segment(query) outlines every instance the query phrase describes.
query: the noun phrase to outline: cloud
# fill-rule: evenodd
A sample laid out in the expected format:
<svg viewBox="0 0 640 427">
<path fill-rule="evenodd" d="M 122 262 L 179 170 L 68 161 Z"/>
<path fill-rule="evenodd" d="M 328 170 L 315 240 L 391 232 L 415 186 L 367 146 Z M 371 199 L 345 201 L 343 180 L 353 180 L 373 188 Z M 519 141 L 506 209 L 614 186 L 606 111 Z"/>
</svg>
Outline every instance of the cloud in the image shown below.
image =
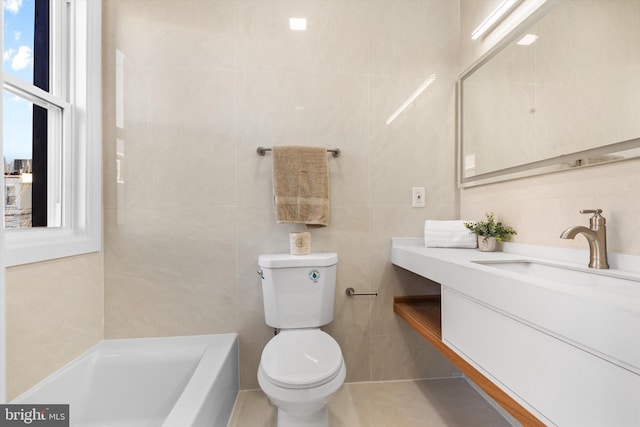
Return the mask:
<svg viewBox="0 0 640 427">
<path fill-rule="evenodd" d="M 13 33 L 15 41 L 18 41 L 19 40 L 21 36 L 21 32 L 19 31 L 13 31 Z"/>
<path fill-rule="evenodd" d="M 31 48 L 27 46 L 20 46 L 17 53 L 15 55 L 12 60 L 11 67 L 14 71 L 19 71 L 33 65 L 33 58 Z"/>
<path fill-rule="evenodd" d="M 3 62 L 4 62 L 10 59 L 14 55 L 15 51 L 13 48 L 11 48 L 6 51 L 3 52 Z"/>
<path fill-rule="evenodd" d="M 23 0 L 4 0 L 4 8 L 8 11 L 14 14 L 17 14 L 22 6 Z"/>
</svg>

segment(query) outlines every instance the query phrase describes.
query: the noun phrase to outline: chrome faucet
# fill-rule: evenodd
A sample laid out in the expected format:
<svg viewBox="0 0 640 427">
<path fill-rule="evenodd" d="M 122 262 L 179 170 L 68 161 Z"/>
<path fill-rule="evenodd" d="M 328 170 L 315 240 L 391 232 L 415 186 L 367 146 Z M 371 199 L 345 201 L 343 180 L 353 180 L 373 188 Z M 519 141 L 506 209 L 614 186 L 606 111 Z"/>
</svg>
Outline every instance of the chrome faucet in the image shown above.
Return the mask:
<svg viewBox="0 0 640 427">
<path fill-rule="evenodd" d="M 585 214 L 594 214 L 590 219 L 590 227 L 578 226 L 569 227 L 563 231 L 560 237 L 564 239 L 573 239 L 578 234 L 583 234 L 588 240 L 590 251 L 590 261 L 587 267 L 597 269 L 608 269 L 606 241 L 606 219 L 600 215 L 601 209 L 593 210 L 581 210 L 580 213 Z"/>
</svg>

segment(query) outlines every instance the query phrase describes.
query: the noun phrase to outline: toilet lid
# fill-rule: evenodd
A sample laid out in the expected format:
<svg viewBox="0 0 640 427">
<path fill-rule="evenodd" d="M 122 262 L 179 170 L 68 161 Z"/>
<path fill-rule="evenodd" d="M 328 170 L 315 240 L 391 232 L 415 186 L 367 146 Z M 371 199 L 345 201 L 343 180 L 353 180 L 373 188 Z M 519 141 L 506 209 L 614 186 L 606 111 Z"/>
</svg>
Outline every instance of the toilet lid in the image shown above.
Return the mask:
<svg viewBox="0 0 640 427">
<path fill-rule="evenodd" d="M 260 365 L 263 373 L 272 383 L 285 388 L 310 388 L 327 383 L 337 375 L 343 363 L 340 347 L 332 337 L 320 330 L 308 330 L 283 331 L 270 340 L 263 350 Z"/>
</svg>

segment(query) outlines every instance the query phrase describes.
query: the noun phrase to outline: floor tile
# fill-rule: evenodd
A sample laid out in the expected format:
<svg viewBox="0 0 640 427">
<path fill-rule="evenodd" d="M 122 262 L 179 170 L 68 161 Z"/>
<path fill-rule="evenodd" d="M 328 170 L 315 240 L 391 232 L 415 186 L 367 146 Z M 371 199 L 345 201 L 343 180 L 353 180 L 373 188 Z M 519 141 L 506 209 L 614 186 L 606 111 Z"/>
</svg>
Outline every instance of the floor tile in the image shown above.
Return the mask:
<svg viewBox="0 0 640 427">
<path fill-rule="evenodd" d="M 366 383 L 347 383 L 333 396 L 329 404 L 330 427 L 498 427 L 511 425 L 462 378 L 444 379 Z M 277 410 L 260 390 L 240 391 L 229 427 L 275 427 Z"/>
</svg>

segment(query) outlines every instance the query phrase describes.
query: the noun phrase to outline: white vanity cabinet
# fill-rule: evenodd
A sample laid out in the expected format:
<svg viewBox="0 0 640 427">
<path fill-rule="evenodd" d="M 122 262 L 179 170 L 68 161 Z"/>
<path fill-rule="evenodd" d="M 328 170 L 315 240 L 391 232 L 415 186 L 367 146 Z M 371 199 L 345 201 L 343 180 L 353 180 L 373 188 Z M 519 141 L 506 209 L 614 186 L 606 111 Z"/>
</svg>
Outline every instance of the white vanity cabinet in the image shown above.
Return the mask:
<svg viewBox="0 0 640 427">
<path fill-rule="evenodd" d="M 543 420 L 558 426 L 595 427 L 609 426 L 624 427 L 640 426 L 640 376 L 493 309 L 443 285 L 442 290 L 442 337 L 446 344 L 495 383 L 529 407 Z"/>
<path fill-rule="evenodd" d="M 583 283 L 569 285 L 490 269 L 481 264 L 489 260 L 521 260 L 526 257 L 523 253 L 482 253 L 476 250 L 425 248 L 419 239 L 393 239 L 391 263 L 441 284 L 441 301 L 421 301 L 419 297 L 398 297 L 394 302 L 394 311 L 431 343 L 469 378 L 525 426 L 534 425 L 592 427 L 640 427 L 640 278 L 640 271 L 612 270 L 613 274 L 625 274 L 632 279 L 623 286 L 611 287 Z M 552 249 L 542 251 L 557 262 L 566 254 Z M 620 265 L 640 265 L 639 261 L 620 258 Z M 437 308 L 440 322 L 432 320 Z"/>
</svg>

